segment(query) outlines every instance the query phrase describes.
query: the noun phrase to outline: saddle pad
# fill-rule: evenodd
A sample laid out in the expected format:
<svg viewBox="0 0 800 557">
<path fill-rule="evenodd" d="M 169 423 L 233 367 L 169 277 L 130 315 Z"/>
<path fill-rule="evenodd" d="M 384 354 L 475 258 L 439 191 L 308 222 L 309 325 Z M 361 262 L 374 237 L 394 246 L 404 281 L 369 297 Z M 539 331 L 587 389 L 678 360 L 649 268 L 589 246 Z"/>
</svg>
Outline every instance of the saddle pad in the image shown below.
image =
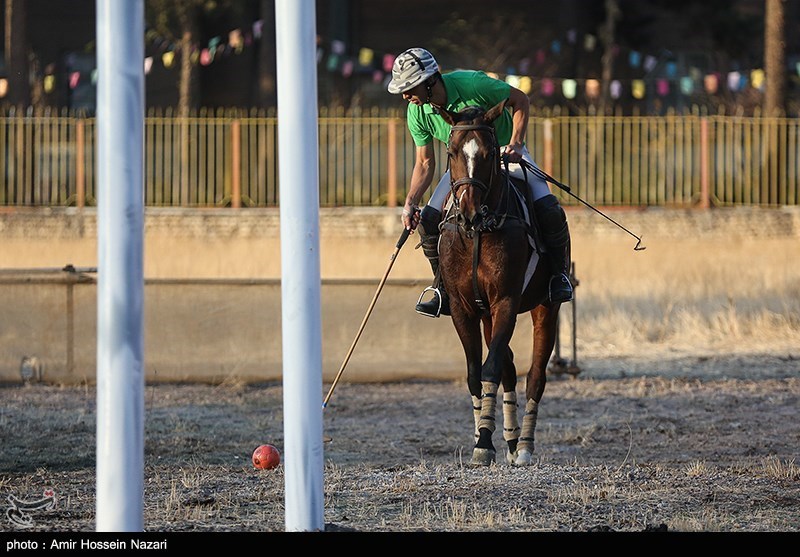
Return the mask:
<svg viewBox="0 0 800 557">
<path fill-rule="evenodd" d="M 527 238 L 532 249 L 526 270 L 522 291 L 523 293 L 528 285 L 536 269 L 539 259 L 539 248 L 530 233 Z M 519 205 L 522 209 L 524 215 L 524 219 L 530 230 L 534 228 L 528 210 L 527 204 L 524 198 L 516 187 L 513 188 L 510 188 L 514 193 L 517 199 Z"/>
<path fill-rule="evenodd" d="M 540 257 L 540 251 L 545 252 L 537 243 L 534 237 L 528 233 L 528 241 L 532 249 L 526 270 L 522 290 L 523 293 L 528 285 L 537 267 Z M 536 230 L 535 226 L 528 211 L 527 203 L 517 187 L 508 188 L 513 192 L 518 202 L 518 206 L 521 207 L 524 216 L 524 220 L 530 230 Z M 443 216 L 449 214 L 453 204 L 452 196 L 448 192 L 443 209 Z"/>
</svg>

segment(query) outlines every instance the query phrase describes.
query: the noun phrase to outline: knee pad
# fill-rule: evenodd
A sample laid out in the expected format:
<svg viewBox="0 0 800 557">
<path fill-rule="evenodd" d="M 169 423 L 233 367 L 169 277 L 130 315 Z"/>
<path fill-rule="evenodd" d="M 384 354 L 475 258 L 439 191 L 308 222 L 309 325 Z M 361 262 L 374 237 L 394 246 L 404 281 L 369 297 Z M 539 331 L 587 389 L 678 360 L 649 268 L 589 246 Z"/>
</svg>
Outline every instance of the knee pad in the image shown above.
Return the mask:
<svg viewBox="0 0 800 557">
<path fill-rule="evenodd" d="M 421 236 L 423 240 L 427 237 L 437 236 L 440 234 L 439 227 L 442 215 L 440 211 L 428 205 L 427 205 L 421 210 L 419 227 Z"/>
<path fill-rule="evenodd" d="M 538 225 L 543 234 L 545 240 L 548 244 L 561 246 L 569 240 L 569 231 L 565 213 L 558 200 L 554 195 L 550 194 L 538 200 L 534 204 L 534 210 L 536 214 Z"/>
</svg>

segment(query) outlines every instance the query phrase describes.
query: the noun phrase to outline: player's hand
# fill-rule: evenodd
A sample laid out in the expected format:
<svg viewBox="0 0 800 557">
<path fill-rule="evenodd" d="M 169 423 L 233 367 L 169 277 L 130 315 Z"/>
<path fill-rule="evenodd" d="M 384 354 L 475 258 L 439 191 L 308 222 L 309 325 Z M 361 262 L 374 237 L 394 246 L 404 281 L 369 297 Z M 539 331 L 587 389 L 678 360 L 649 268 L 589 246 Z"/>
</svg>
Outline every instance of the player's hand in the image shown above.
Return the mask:
<svg viewBox="0 0 800 557">
<path fill-rule="evenodd" d="M 404 227 L 408 230 L 412 231 L 416 229 L 420 221 L 420 209 L 417 205 L 406 202 L 402 212 L 402 222 Z"/>
</svg>

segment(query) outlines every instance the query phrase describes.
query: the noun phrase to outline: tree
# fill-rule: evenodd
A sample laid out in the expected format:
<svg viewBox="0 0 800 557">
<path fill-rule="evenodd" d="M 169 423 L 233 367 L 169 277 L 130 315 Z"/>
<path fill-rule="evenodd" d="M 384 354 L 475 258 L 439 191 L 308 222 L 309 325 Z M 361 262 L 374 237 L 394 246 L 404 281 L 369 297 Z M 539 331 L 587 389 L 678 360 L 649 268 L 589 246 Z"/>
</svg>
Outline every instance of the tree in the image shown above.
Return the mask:
<svg viewBox="0 0 800 557">
<path fill-rule="evenodd" d="M 275 106 L 277 102 L 276 63 L 275 41 L 267 38 L 261 40 L 259 48 L 259 54 L 258 75 L 256 99 L 261 106 Z M 260 0 L 260 12 L 264 30 L 270 32 L 269 37 L 272 37 L 271 33 L 275 26 L 275 0 Z"/>
<path fill-rule="evenodd" d="M 197 24 L 200 13 L 204 10 L 214 8 L 216 3 L 205 0 L 146 0 L 146 20 L 149 26 L 164 38 L 176 43 L 180 61 L 178 115 L 183 117 L 188 116 L 191 109 L 196 107 L 197 101 L 197 74 L 195 66 L 192 60 L 192 51 L 197 40 Z"/>
<path fill-rule="evenodd" d="M 26 106 L 30 104 L 31 97 L 30 90 L 28 61 L 29 45 L 26 29 L 26 0 L 5 0 L 5 40 L 4 49 L 8 80 L 8 100 L 11 105 L 18 106 Z"/>
<path fill-rule="evenodd" d="M 602 71 L 601 79 L 602 87 L 599 112 L 602 116 L 606 111 L 606 105 L 610 92 L 610 85 L 613 75 L 614 53 L 614 47 L 616 39 L 616 23 L 619 19 L 621 15 L 620 7 L 618 0 L 605 0 L 606 19 L 598 32 L 603 46 L 603 54 L 601 59 Z"/>
<path fill-rule="evenodd" d="M 766 75 L 764 111 L 766 116 L 774 116 L 783 112 L 785 107 L 786 72 L 785 65 L 785 51 L 784 0 L 766 0 L 765 27 L 765 71 Z"/>
</svg>

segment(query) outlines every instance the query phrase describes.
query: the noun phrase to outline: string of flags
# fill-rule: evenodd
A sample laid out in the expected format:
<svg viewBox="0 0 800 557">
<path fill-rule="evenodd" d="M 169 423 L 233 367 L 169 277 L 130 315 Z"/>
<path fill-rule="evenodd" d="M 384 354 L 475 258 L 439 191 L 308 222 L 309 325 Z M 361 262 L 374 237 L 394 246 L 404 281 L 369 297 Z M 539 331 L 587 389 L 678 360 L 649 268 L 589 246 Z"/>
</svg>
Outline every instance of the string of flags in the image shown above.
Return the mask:
<svg viewBox="0 0 800 557">
<path fill-rule="evenodd" d="M 760 68 L 723 72 L 704 72 L 695 67 L 689 68 L 686 75 L 679 75 L 678 65 L 673 60 L 662 60 L 656 55 L 629 50 L 626 57 L 631 73 L 645 73 L 641 77 L 626 79 L 614 79 L 609 84 L 608 91 L 611 98 L 615 100 L 628 96 L 640 100 L 654 94 L 663 98 L 677 92 L 687 96 L 703 92 L 713 95 L 725 91 L 736 93 L 751 87 L 763 91 L 766 73 Z M 560 96 L 568 100 L 575 99 L 580 93 L 589 99 L 599 98 L 602 91 L 602 81 L 592 78 L 558 77 L 550 76 L 532 77 L 538 70 L 542 72 L 551 57 L 560 55 L 568 44 L 592 53 L 598 46 L 598 38 L 592 34 L 584 35 L 580 44 L 576 30 L 568 30 L 564 40 L 553 40 L 547 48 L 537 48 L 531 55 L 520 60 L 516 66 L 505 68 L 504 72 L 486 72 L 494 77 L 501 79 L 525 92 L 547 98 Z M 380 53 L 369 47 L 356 47 L 354 55 L 348 54 L 348 45 L 342 40 L 331 40 L 326 46 L 318 37 L 317 64 L 330 73 L 337 73 L 346 78 L 369 78 L 385 87 L 391 77 L 391 70 L 396 53 Z M 192 63 L 206 67 L 232 55 L 238 55 L 261 39 L 263 34 L 263 20 L 256 20 L 249 28 L 236 28 L 223 35 L 214 36 L 204 45 L 193 45 L 189 56 Z M 144 74 L 149 75 L 158 63 L 165 69 L 174 69 L 181 47 L 150 29 L 144 34 L 151 54 L 144 59 Z M 66 76 L 66 83 L 71 90 L 88 81 L 94 85 L 97 79 L 97 69 L 88 71 L 70 70 Z M 57 87 L 59 78 L 56 74 L 54 63 L 45 67 L 43 82 L 44 93 L 50 93 Z M 0 98 L 7 96 L 8 81 L 0 77 Z M 622 58 L 621 47 L 615 46 L 611 52 L 617 60 Z M 800 61 L 794 70 L 800 77 Z M 657 75 L 652 73 L 661 66 Z"/>
</svg>

